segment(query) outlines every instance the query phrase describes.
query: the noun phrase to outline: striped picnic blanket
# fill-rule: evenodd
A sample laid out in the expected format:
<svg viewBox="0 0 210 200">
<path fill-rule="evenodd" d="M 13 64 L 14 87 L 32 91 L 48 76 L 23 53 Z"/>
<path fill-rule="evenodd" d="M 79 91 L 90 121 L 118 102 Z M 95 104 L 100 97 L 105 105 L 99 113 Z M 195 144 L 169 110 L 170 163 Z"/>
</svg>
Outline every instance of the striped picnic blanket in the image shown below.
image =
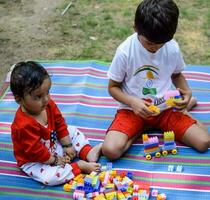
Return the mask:
<svg viewBox="0 0 210 200">
<path fill-rule="evenodd" d="M 40 62 L 46 68 L 51 76 L 52 80 L 51 96 L 57 103 L 65 118 L 67 123 L 77 126 L 89 138 L 92 145 L 95 145 L 103 140 L 107 129 L 113 119 L 117 106 L 117 102 L 110 97 L 107 91 L 107 78 L 106 74 L 109 64 L 97 61 L 54 61 L 50 62 Z M 128 151 L 121 159 L 113 162 L 113 168 L 122 171 L 124 170 L 133 172 L 134 180 L 139 180 L 144 183 L 149 183 L 152 189 L 158 189 L 158 191 L 167 195 L 167 199 L 172 200 L 195 200 L 200 199 L 205 200 L 210 199 L 210 150 L 205 153 L 199 153 L 192 149 L 178 143 L 178 154 L 154 159 L 147 161 L 143 155 L 143 148 L 142 141 L 139 139 Z M 29 200 L 40 199 L 44 200 L 55 199 L 72 199 L 72 193 L 64 192 L 62 186 L 44 186 L 28 177 L 17 168 L 13 153 L 10 132 L 10 126 L 13 120 L 16 110 L 18 106 L 15 102 L 10 90 L 9 86 L 0 100 L 0 200 L 10 198 L 13 200 Z M 210 129 L 210 89 L 209 85 L 210 81 L 210 66 L 198 66 L 188 65 L 184 73 L 193 92 L 193 94 L 198 100 L 198 105 L 190 112 L 193 116 L 203 122 L 208 129 Z M 174 171 L 169 173 L 168 166 L 173 165 L 175 170 L 177 166 L 182 166 L 183 172 Z M 151 135 L 157 135 L 162 142 L 162 134 L 157 131 L 152 131 Z M 103 155 L 99 160 L 104 166 L 108 161 Z"/>
</svg>

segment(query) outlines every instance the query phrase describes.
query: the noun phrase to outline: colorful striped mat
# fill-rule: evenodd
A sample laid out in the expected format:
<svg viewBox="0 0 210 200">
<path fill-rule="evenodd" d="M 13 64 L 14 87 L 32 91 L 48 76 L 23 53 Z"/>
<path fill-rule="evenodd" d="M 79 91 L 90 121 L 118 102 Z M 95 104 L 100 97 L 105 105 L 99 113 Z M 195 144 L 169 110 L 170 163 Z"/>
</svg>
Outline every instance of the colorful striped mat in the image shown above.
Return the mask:
<svg viewBox="0 0 210 200">
<path fill-rule="evenodd" d="M 114 116 L 116 110 L 117 104 L 109 95 L 107 91 L 107 79 L 106 72 L 110 64 L 96 61 L 55 61 L 51 62 L 41 62 L 46 68 L 51 75 L 52 81 L 51 96 L 56 101 L 64 116 L 67 123 L 76 126 L 87 135 L 93 145 L 101 142 L 104 138 L 106 130 Z M 156 188 L 161 192 L 166 193 L 168 200 L 196 200 L 200 199 L 205 200 L 210 200 L 210 149 L 208 152 L 201 154 L 190 148 L 178 144 L 178 154 L 165 157 L 157 158 L 147 161 L 143 156 L 143 148 L 141 140 L 138 140 L 121 159 L 113 162 L 113 167 L 118 170 L 128 170 L 133 172 L 134 179 L 150 184 L 152 188 Z M 29 178 L 18 169 L 13 154 L 10 132 L 10 126 L 16 110 L 18 106 L 15 102 L 9 88 L 6 91 L 0 100 L 0 199 L 4 199 L 9 198 L 13 200 L 31 200 L 40 199 L 44 200 L 55 199 L 72 199 L 72 194 L 64 192 L 62 186 L 51 187 L 43 185 Z M 191 111 L 191 114 L 205 124 L 208 129 L 210 129 L 210 66 L 196 66 L 188 65 L 184 74 L 188 81 L 193 91 L 193 95 L 197 97 L 198 101 L 198 106 Z M 183 168 L 183 172 L 168 172 L 168 165 L 172 165 L 176 168 L 180 164 Z M 157 131 L 154 131 L 150 134 L 158 135 L 162 141 L 162 134 Z M 100 162 L 105 165 L 108 161 L 105 157 L 101 157 Z"/>
</svg>

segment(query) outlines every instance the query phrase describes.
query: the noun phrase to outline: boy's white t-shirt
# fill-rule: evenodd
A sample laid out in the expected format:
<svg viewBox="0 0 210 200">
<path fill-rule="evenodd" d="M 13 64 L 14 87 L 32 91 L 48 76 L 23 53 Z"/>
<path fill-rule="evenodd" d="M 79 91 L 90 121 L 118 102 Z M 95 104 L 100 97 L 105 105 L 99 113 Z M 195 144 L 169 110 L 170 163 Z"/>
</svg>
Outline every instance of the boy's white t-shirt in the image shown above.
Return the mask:
<svg viewBox="0 0 210 200">
<path fill-rule="evenodd" d="M 172 82 L 171 78 L 172 74 L 180 73 L 184 69 L 185 65 L 184 61 L 177 42 L 173 39 L 168 42 L 161 47 L 157 52 L 151 53 L 144 48 L 138 39 L 137 33 L 135 33 L 129 37 L 117 48 L 116 53 L 113 59 L 107 74 L 110 79 L 114 81 L 122 83 L 122 91 L 130 95 L 140 97 L 138 98 L 152 99 L 163 96 L 166 91 L 170 90 L 172 86 Z M 124 108 L 131 109 L 127 105 L 120 103 L 120 108 Z"/>
</svg>

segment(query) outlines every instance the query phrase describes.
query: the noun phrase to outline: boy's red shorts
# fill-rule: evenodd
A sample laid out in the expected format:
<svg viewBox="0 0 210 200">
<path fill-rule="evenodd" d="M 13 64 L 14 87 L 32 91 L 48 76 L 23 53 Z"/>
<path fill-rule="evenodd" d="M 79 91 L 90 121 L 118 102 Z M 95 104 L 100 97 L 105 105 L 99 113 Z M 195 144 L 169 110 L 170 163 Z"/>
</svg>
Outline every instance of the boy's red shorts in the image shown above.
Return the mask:
<svg viewBox="0 0 210 200">
<path fill-rule="evenodd" d="M 163 111 L 160 115 L 152 117 L 145 119 L 141 117 L 136 115 L 132 110 L 124 109 L 122 109 L 117 111 L 115 118 L 109 128 L 108 131 L 117 131 L 121 132 L 125 134 L 130 138 L 139 133 L 143 133 L 144 132 L 146 128 L 144 127 L 150 128 L 161 129 L 163 132 L 168 131 L 174 131 L 175 137 L 175 139 L 181 141 L 184 134 L 189 127 L 195 123 L 197 122 L 189 116 L 180 112 L 170 109 Z"/>
</svg>

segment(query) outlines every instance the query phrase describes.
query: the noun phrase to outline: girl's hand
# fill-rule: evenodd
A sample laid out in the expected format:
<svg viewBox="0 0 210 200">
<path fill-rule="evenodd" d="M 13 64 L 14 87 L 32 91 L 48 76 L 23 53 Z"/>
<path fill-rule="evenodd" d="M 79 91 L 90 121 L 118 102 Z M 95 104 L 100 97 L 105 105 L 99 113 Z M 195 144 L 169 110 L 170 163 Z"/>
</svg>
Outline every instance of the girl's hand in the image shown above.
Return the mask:
<svg viewBox="0 0 210 200">
<path fill-rule="evenodd" d="M 64 167 L 66 163 L 65 161 L 65 158 L 60 156 L 57 156 L 57 164 L 55 165 L 62 165 L 60 166 Z"/>
<path fill-rule="evenodd" d="M 71 147 L 67 147 L 63 148 L 64 152 L 64 157 L 65 155 L 65 154 L 69 157 L 70 161 L 74 159 L 76 156 L 76 151 L 73 146 Z"/>
<path fill-rule="evenodd" d="M 65 155 L 63 156 L 65 160 L 65 163 L 71 163 L 71 159 L 67 154 L 63 154 Z"/>
</svg>

